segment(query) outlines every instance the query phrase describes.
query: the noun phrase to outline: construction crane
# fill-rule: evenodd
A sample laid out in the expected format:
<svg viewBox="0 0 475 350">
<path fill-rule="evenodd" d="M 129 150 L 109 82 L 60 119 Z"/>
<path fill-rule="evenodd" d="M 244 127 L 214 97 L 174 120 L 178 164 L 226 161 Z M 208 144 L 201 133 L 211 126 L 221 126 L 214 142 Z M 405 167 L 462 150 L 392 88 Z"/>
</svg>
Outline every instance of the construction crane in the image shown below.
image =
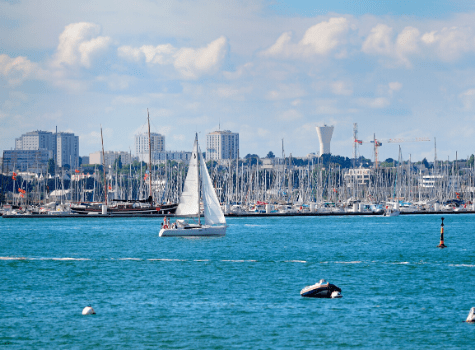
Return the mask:
<svg viewBox="0 0 475 350">
<path fill-rule="evenodd" d="M 383 143 L 394 143 L 398 144 L 406 142 L 425 142 L 430 141 L 430 139 L 423 137 L 414 138 L 410 139 L 403 138 L 383 139 L 376 139 L 375 135 L 374 133 L 373 140 L 369 141 L 369 143 L 373 143 L 374 145 L 375 163 L 375 169 L 379 168 L 378 167 L 378 148 L 382 146 Z M 368 141 L 365 142 L 361 140 L 358 140 L 355 138 L 354 142 L 359 145 L 363 144 L 364 143 L 368 143 Z"/>
</svg>

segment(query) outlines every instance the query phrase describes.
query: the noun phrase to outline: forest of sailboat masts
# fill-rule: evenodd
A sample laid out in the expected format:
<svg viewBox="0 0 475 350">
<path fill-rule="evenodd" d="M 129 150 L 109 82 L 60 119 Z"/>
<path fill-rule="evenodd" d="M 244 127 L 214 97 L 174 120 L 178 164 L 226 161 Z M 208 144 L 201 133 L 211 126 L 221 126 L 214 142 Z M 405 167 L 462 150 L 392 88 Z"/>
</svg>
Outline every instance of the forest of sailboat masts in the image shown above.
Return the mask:
<svg viewBox="0 0 475 350">
<path fill-rule="evenodd" d="M 474 163 L 473 154 L 468 160 L 427 162 L 396 161 L 389 159 L 375 166 L 370 160 L 359 157 L 356 167 L 349 158 L 326 155 L 318 158 L 296 159 L 291 157 L 262 159 L 249 155 L 245 159 L 213 161 L 207 163 L 212 181 L 222 204 L 250 206 L 260 203 L 285 204 L 316 204 L 331 203 L 342 206 L 349 205 L 353 202 L 378 203 L 398 200 L 412 203 L 457 201 L 471 203 L 474 195 Z M 101 166 L 84 165 L 79 169 L 57 170 L 55 174 L 41 174 L 19 173 L 14 177 L 4 174 L 2 181 L 2 202 L 15 204 L 43 204 L 49 202 L 104 202 L 104 191 L 108 188 L 108 199 L 140 200 L 149 196 L 149 176 L 153 177 L 151 183 L 154 203 L 175 203 L 179 201 L 187 170 L 187 164 L 170 161 L 154 166 L 150 175 L 146 163 L 138 162 L 123 166 L 117 160 L 114 165 L 106 169 L 106 188 Z"/>
</svg>

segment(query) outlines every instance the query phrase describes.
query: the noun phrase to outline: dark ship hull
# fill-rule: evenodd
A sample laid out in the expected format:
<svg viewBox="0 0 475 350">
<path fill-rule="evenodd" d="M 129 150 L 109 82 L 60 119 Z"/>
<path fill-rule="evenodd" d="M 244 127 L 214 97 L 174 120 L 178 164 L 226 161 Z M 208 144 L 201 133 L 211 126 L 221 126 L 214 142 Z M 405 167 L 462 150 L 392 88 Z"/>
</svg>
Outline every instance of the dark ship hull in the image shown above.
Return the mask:
<svg viewBox="0 0 475 350">
<path fill-rule="evenodd" d="M 321 298 L 330 298 L 341 297 L 341 295 L 337 296 L 332 296 L 332 293 L 336 292 L 341 293 L 341 289 L 335 285 L 328 283 L 317 283 L 317 284 L 310 286 L 304 288 L 300 293 L 302 297 Z"/>
<path fill-rule="evenodd" d="M 151 205 L 135 205 L 131 203 L 117 203 L 107 208 L 107 214 L 112 215 L 148 215 L 171 214 L 175 214 L 178 204 L 166 204 L 153 206 Z M 85 215 L 92 214 L 102 214 L 102 205 L 83 205 L 85 204 L 78 206 L 71 205 L 71 210 L 76 213 Z"/>
</svg>

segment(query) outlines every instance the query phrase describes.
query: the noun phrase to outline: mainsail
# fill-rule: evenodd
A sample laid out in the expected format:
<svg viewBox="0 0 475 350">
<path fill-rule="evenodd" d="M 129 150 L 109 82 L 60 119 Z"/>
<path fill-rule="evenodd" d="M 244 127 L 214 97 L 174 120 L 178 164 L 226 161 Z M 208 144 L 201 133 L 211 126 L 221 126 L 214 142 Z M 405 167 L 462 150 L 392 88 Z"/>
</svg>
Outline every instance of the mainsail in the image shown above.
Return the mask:
<svg viewBox="0 0 475 350">
<path fill-rule="evenodd" d="M 192 156 L 189 165 L 187 176 L 185 180 L 184 187 L 183 191 L 180 197 L 180 201 L 178 206 L 176 210 L 176 215 L 181 216 L 200 216 L 199 203 L 199 186 L 198 163 L 198 145 L 197 134 L 196 136 L 193 147 Z"/>
<path fill-rule="evenodd" d="M 205 163 L 203 157 L 200 157 L 201 172 L 202 186 L 202 194 L 204 206 L 204 211 L 205 221 L 206 225 L 222 224 L 226 224 L 225 218 L 221 208 L 212 183 Z"/>
</svg>

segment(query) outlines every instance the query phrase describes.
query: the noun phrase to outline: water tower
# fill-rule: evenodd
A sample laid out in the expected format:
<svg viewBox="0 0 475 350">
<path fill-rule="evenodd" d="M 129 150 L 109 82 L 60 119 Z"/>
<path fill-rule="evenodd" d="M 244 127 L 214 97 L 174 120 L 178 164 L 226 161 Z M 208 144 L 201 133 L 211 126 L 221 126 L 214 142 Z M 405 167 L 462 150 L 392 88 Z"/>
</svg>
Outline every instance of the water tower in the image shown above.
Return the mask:
<svg viewBox="0 0 475 350">
<path fill-rule="evenodd" d="M 320 142 L 320 151 L 319 156 L 321 156 L 324 154 L 330 154 L 330 144 L 334 128 L 334 126 L 329 126 L 325 125 L 321 127 L 316 127 L 317 132 Z"/>
</svg>

